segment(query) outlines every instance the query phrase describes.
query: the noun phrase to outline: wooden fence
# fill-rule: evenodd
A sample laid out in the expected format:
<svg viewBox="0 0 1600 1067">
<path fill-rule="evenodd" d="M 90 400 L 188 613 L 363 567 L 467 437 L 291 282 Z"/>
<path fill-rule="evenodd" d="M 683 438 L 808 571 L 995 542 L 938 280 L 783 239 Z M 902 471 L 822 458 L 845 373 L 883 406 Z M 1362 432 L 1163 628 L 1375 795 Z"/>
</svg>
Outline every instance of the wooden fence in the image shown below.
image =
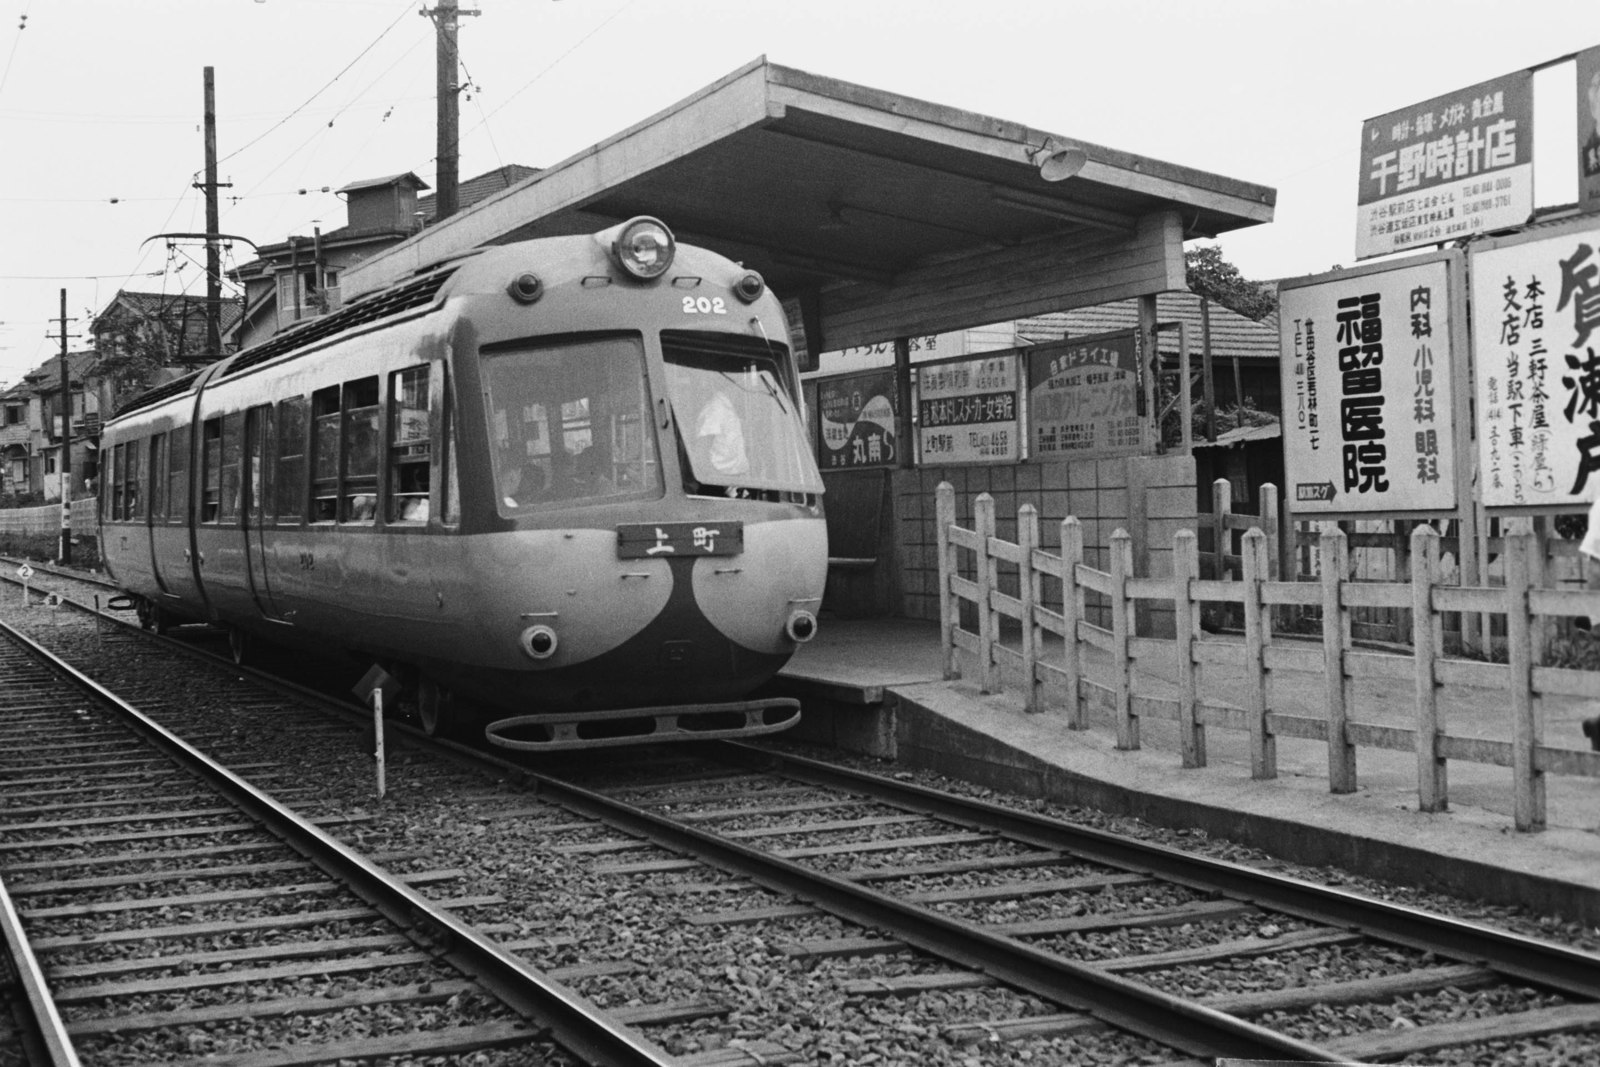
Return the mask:
<svg viewBox="0 0 1600 1067">
<path fill-rule="evenodd" d="M 38 507 L 15 509 L 0 509 L 0 533 L 37 534 L 58 534 L 61 526 L 61 508 L 59 502 Z M 71 525 L 75 536 L 93 535 L 97 533 L 97 499 L 92 496 L 73 500 L 71 507 Z"/>
<path fill-rule="evenodd" d="M 1335 524 L 1326 524 L 1319 540 L 1320 580 L 1311 583 L 1272 579 L 1269 541 L 1259 528 L 1243 535 L 1241 578 L 1201 579 L 1196 534 L 1187 530 L 1176 534 L 1171 577 L 1135 576 L 1131 537 L 1121 529 L 1112 536 L 1109 572 L 1083 564 L 1083 531 L 1075 516 L 1061 520 L 1059 555 L 1041 550 L 1037 510 L 1029 503 L 1018 509 L 1016 543 L 997 539 L 994 501 L 987 493 L 975 499 L 974 530 L 957 527 L 954 491 L 947 482 L 937 489 L 940 621 L 945 678 L 959 677 L 958 652 L 975 655 L 983 693 L 1000 691 L 1002 664 L 1021 669 L 1027 711 L 1043 711 L 1043 684 L 1058 681 L 1067 695 L 1066 726 L 1085 729 L 1089 699 L 1111 705 L 1119 749 L 1138 749 L 1140 719 L 1176 722 L 1183 767 L 1205 766 L 1207 726 L 1248 731 L 1253 778 L 1275 778 L 1277 737 L 1309 739 L 1326 743 L 1330 788 L 1335 794 L 1355 791 L 1358 747 L 1415 753 L 1419 809 L 1431 813 L 1448 806 L 1446 768 L 1451 759 L 1510 768 L 1517 830 L 1539 830 L 1546 825 L 1546 774 L 1600 777 L 1600 752 L 1544 746 L 1541 696 L 1600 697 L 1600 673 L 1542 666 L 1549 618 L 1578 615 L 1600 618 L 1600 592 L 1542 588 L 1543 559 L 1530 532 L 1504 538 L 1506 584 L 1502 587 L 1465 587 L 1439 583 L 1439 534 L 1430 526 L 1418 526 L 1411 538 L 1410 582 L 1350 581 L 1348 540 Z M 1442 685 L 1477 686 L 1509 694 L 1510 741 L 1450 735 L 1438 708 Z M 1498 615 L 1505 618 L 1507 663 L 1492 663 L 1444 656 L 1442 617 L 1447 612 Z M 1360 679 L 1414 680 L 1416 713 L 1411 727 L 1365 723 L 1351 719 L 1353 685 Z M 1413 612 L 1416 640 L 1410 656 L 1361 650 L 1352 643 L 1350 612 L 1361 607 L 1408 608 Z M 1286 714 L 1269 707 L 1269 675 L 1275 669 L 1323 672 L 1326 698 L 1322 717 Z M 1281 605 L 1321 606 L 1322 646 L 1273 641 L 1274 607 Z M 1178 697 L 1162 698 L 1137 693 L 1136 659 L 1169 649 L 1176 653 Z M 1199 618 L 1203 601 L 1239 604 L 1244 620 L 1244 642 L 1203 638 Z M 1244 707 L 1202 700 L 1199 690 L 1203 666 L 1222 667 L 1246 679 Z M 1140 601 L 1171 603 L 1176 615 L 1176 639 L 1141 638 L 1135 632 L 1135 606 Z M 1086 677 L 1084 645 L 1110 653 L 1113 666 L 1110 686 Z M 1091 595 L 1109 600 L 1110 629 L 1085 621 L 1085 598 Z M 1044 606 L 1046 581 L 1060 582 L 1060 612 Z M 1001 591 L 1001 565 L 1016 569 L 1016 595 Z M 1062 638 L 1061 651 L 1046 650 L 1045 633 Z M 960 625 L 964 606 L 976 621 L 976 632 Z M 1016 640 L 1001 641 L 1005 622 L 1015 624 Z"/>
</svg>

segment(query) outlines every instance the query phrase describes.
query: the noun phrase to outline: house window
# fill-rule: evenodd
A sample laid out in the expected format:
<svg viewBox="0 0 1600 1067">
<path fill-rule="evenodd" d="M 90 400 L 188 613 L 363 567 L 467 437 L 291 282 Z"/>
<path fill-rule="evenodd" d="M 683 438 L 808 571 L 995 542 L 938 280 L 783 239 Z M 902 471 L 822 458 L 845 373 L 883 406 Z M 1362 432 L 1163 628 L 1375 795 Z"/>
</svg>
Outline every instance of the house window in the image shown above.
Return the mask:
<svg viewBox="0 0 1600 1067">
<path fill-rule="evenodd" d="M 4 424 L 8 426 L 15 426 L 24 424 L 24 410 L 21 405 L 9 404 L 4 406 Z"/>
</svg>

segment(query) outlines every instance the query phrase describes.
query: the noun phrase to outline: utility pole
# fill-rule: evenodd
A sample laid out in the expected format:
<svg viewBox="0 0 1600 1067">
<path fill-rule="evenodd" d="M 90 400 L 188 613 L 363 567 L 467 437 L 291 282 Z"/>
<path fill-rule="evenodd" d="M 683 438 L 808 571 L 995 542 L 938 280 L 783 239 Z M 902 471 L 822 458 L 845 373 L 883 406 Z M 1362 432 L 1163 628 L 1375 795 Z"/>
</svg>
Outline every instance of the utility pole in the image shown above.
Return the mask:
<svg viewBox="0 0 1600 1067">
<path fill-rule="evenodd" d="M 436 222 L 458 211 L 459 155 L 459 88 L 456 77 L 459 64 L 457 41 L 458 16 L 479 16 L 480 10 L 459 10 L 457 0 L 440 0 L 434 9 L 424 8 L 420 13 L 433 19 L 436 31 L 436 91 L 437 125 Z"/>
<path fill-rule="evenodd" d="M 68 349 L 67 316 L 67 290 L 63 287 L 60 291 L 60 341 L 61 435 L 60 478 L 61 508 L 59 562 L 64 565 L 71 563 L 71 402 Z"/>
<path fill-rule="evenodd" d="M 206 326 L 207 361 L 216 361 L 222 354 L 220 327 L 221 313 L 221 271 L 219 237 L 219 219 L 214 68 L 206 65 L 203 72 L 204 90 L 204 120 L 206 227 L 206 263 L 207 281 Z"/>
</svg>

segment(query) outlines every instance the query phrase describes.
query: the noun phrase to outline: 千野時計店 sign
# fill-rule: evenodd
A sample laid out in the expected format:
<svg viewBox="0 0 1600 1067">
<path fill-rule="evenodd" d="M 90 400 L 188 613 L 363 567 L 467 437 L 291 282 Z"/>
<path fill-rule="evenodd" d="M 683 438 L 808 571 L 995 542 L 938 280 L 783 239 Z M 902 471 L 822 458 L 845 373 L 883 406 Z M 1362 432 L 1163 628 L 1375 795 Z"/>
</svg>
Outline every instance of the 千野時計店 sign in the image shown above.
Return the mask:
<svg viewBox="0 0 1600 1067">
<path fill-rule="evenodd" d="M 1531 73 L 1523 71 L 1468 87 L 1367 121 L 1363 124 L 1359 174 L 1356 255 L 1358 259 L 1439 243 L 1527 222 L 1533 208 L 1533 114 Z"/>
<path fill-rule="evenodd" d="M 1450 274 L 1459 252 L 1417 263 L 1338 272 L 1287 284 L 1280 291 L 1281 371 L 1286 479 L 1292 510 L 1303 513 L 1411 512 L 1453 509 L 1456 505 L 1453 417 Z"/>
<path fill-rule="evenodd" d="M 1471 261 L 1479 475 L 1483 504 L 1494 509 L 1582 505 L 1600 492 L 1600 225 L 1591 219 L 1550 232 L 1494 240 L 1471 249 Z"/>
<path fill-rule="evenodd" d="M 1019 357 L 1014 353 L 997 353 L 922 366 L 917 369 L 919 458 L 922 464 L 1012 461 L 1020 459 Z"/>
<path fill-rule="evenodd" d="M 898 460 L 896 441 L 897 394 L 895 371 L 890 368 L 845 377 L 817 379 L 820 420 L 819 466 L 824 470 L 895 466 Z"/>
<path fill-rule="evenodd" d="M 1028 349 L 1028 394 L 1032 458 L 1091 455 L 1105 456 L 1137 454 L 1142 448 L 1142 420 L 1138 406 L 1140 382 L 1139 371 L 1141 349 L 1136 329 L 1037 345 Z"/>
</svg>

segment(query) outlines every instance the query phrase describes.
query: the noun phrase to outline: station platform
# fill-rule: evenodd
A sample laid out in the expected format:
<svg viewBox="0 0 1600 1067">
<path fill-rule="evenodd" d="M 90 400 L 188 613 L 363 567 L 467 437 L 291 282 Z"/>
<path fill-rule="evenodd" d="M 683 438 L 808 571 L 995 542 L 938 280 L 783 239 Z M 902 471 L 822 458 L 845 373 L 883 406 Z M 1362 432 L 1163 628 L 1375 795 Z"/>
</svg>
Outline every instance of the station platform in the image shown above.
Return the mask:
<svg viewBox="0 0 1600 1067">
<path fill-rule="evenodd" d="M 1069 730 L 1058 698 L 1037 714 L 1025 712 L 1017 677 L 996 694 L 980 693 L 973 662 L 963 662 L 963 679 L 942 679 L 938 624 L 911 620 L 825 620 L 816 639 L 803 647 L 773 684 L 777 691 L 803 699 L 806 713 L 792 736 L 1003 790 L 1135 817 L 1160 826 L 1190 828 L 1259 848 L 1290 862 L 1341 870 L 1502 904 L 1518 905 L 1600 927 L 1600 780 L 1549 775 L 1546 794 L 1547 828 L 1537 833 L 1515 830 L 1510 769 L 1455 761 L 1448 766 L 1448 811 L 1419 812 L 1415 755 L 1361 747 L 1357 756 L 1358 791 L 1337 795 L 1329 791 L 1326 744 L 1286 738 L 1277 739 L 1278 778 L 1252 780 L 1247 735 L 1242 731 L 1207 728 L 1207 766 L 1186 770 L 1181 765 L 1176 724 L 1142 719 L 1139 750 L 1118 750 L 1110 711 L 1090 708 L 1088 729 Z M 1440 696 L 1448 733 L 1485 738 L 1510 738 L 1509 703 L 1501 691 L 1447 687 Z M 1414 715 L 1411 683 L 1359 682 L 1351 711 L 1355 721 L 1410 726 Z M 1543 701 L 1544 744 L 1586 750 L 1581 721 L 1599 711 L 1592 703 L 1553 697 Z M 1315 716 L 1322 706 L 1324 675 L 1274 671 L 1268 704 L 1275 710 Z M 1174 695 L 1175 663 L 1141 658 L 1136 693 Z M 1241 705 L 1241 679 L 1205 676 L 1201 698 Z M 1090 679 L 1109 683 L 1110 657 L 1091 650 L 1085 670 Z"/>
</svg>

